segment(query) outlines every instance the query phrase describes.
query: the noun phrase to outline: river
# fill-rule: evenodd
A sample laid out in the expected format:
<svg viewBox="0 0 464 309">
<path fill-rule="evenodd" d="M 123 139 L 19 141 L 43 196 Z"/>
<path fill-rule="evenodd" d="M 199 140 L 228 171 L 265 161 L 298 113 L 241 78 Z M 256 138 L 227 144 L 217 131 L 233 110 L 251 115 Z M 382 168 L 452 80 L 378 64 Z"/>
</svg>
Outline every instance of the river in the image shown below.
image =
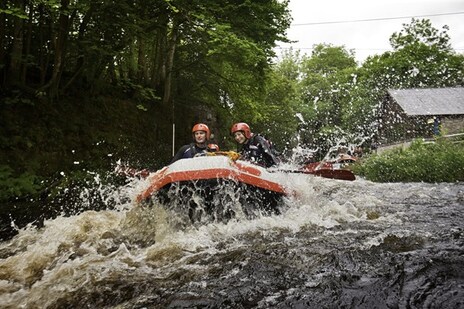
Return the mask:
<svg viewBox="0 0 464 309">
<path fill-rule="evenodd" d="M 45 221 L 43 228 L 30 227 L 22 228 L 16 236 L 0 244 L 0 308 L 464 308 L 464 184 L 389 183 L 379 184 L 360 179 L 351 182 L 319 178 L 301 174 L 276 174 L 280 181 L 294 190 L 295 194 L 285 200 L 281 214 L 247 219 L 238 218 L 225 223 L 214 222 L 177 229 L 171 225 L 167 214 L 161 207 L 145 208 L 135 206 L 133 201 L 137 193 L 146 185 L 145 181 L 135 179 L 112 193 L 118 195 L 119 204 L 115 209 L 98 211 L 88 210 L 72 216 L 59 216 Z"/>
</svg>

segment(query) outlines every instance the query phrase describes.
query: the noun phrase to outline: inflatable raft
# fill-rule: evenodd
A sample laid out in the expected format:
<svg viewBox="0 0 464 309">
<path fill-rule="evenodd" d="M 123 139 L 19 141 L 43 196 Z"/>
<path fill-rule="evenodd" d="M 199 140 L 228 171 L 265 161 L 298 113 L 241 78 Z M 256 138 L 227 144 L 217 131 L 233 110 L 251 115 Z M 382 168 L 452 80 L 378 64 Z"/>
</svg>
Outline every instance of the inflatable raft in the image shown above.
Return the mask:
<svg viewBox="0 0 464 309">
<path fill-rule="evenodd" d="M 282 197 L 287 194 L 286 188 L 275 180 L 275 175 L 264 168 L 245 161 L 235 160 L 226 155 L 215 155 L 179 160 L 164 168 L 152 174 L 148 178 L 149 186 L 137 197 L 137 202 L 146 205 L 155 202 L 162 204 L 166 207 L 186 212 L 192 222 L 208 220 L 219 221 L 227 220 L 236 216 L 238 211 L 247 217 L 252 217 L 259 213 L 270 214 L 279 213 L 279 207 L 282 203 Z"/>
</svg>

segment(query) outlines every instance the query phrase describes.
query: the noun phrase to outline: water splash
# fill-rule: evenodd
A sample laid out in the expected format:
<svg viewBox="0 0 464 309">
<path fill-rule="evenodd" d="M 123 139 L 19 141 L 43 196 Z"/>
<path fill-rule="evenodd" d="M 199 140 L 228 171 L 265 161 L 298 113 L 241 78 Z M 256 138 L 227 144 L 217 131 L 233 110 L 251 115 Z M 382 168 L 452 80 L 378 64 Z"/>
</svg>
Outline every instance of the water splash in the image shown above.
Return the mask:
<svg viewBox="0 0 464 309">
<path fill-rule="evenodd" d="M 324 303 L 343 305 L 357 303 L 358 295 L 364 295 L 367 304 L 372 304 L 362 291 L 384 291 L 392 305 L 407 305 L 409 301 L 425 301 L 413 290 L 418 287 L 414 282 L 428 283 L 423 277 L 408 274 L 408 267 L 420 269 L 428 258 L 452 267 L 459 264 L 458 243 L 463 241 L 462 216 L 458 206 L 464 201 L 464 188 L 458 184 L 431 185 L 423 184 L 375 184 L 362 180 L 347 182 L 320 178 L 299 174 L 275 173 L 275 179 L 293 189 L 295 194 L 284 199 L 285 207 L 280 215 L 259 216 L 249 219 L 238 217 L 226 222 L 206 222 L 200 225 L 187 225 L 179 229 L 172 221 L 175 214 L 155 203 L 150 209 L 134 204 L 135 197 L 148 183 L 135 178 L 117 191 L 125 197 L 113 210 L 85 211 L 76 215 L 45 220 L 43 228 L 27 227 L 11 240 L 0 244 L 0 305 L 4 308 L 112 307 L 117 306 L 125 308 L 209 305 L 214 306 L 243 306 L 247 300 L 258 308 Z M 440 299 L 448 295 L 451 300 L 461 296 L 449 284 L 462 284 L 462 280 L 447 273 L 451 281 L 443 281 Z M 401 298 L 393 291 L 404 278 L 410 278 L 403 285 L 408 298 Z M 392 268 L 404 267 L 402 279 L 395 275 Z M 427 288 L 431 295 L 437 295 L 433 288 Z M 371 293 L 381 299 L 382 293 Z M 442 270 L 429 266 L 438 273 Z M 338 297 L 332 300 L 330 293 Z"/>
</svg>

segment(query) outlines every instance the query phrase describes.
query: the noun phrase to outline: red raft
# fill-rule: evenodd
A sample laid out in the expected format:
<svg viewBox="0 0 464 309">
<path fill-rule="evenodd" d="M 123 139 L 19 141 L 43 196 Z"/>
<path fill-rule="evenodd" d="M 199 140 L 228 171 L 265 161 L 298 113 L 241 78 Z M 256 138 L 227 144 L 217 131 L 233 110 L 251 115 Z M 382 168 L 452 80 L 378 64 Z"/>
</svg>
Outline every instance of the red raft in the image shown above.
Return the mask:
<svg viewBox="0 0 464 309">
<path fill-rule="evenodd" d="M 244 161 L 234 161 L 229 156 L 220 155 L 216 156 L 206 156 L 179 160 L 149 176 L 149 185 L 137 198 L 137 202 L 144 204 L 156 202 L 160 203 L 166 207 L 187 213 L 192 222 L 202 221 L 206 218 L 211 221 L 223 221 L 236 216 L 237 212 L 241 212 L 247 217 L 252 217 L 258 213 L 271 214 L 280 212 L 279 207 L 282 203 L 282 197 L 287 194 L 286 189 L 275 180 L 275 175 L 264 168 Z"/>
</svg>

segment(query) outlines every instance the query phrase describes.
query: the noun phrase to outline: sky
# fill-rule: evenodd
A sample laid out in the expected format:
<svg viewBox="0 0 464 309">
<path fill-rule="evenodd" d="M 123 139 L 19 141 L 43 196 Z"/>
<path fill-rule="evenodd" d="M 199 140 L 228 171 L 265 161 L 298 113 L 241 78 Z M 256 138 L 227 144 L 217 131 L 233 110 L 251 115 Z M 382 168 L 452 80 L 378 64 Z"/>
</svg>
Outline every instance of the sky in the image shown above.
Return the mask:
<svg viewBox="0 0 464 309">
<path fill-rule="evenodd" d="M 448 25 L 450 29 L 446 31 L 451 39 L 452 48 L 459 53 L 464 53 L 464 0 L 329 0 L 290 0 L 289 8 L 293 19 L 291 27 L 287 31 L 287 37 L 291 40 L 296 42 L 291 44 L 279 42 L 275 50 L 278 56 L 286 49 L 300 50 L 302 54 L 311 54 L 313 45 L 321 43 L 331 44 L 335 46 L 344 46 L 349 50 L 354 48 L 356 59 L 360 65 L 369 55 L 381 54 L 391 49 L 389 38 L 395 32 L 400 32 L 403 28 L 403 24 L 410 24 L 412 17 L 430 19 L 433 27 L 441 31 L 444 25 Z"/>
</svg>

